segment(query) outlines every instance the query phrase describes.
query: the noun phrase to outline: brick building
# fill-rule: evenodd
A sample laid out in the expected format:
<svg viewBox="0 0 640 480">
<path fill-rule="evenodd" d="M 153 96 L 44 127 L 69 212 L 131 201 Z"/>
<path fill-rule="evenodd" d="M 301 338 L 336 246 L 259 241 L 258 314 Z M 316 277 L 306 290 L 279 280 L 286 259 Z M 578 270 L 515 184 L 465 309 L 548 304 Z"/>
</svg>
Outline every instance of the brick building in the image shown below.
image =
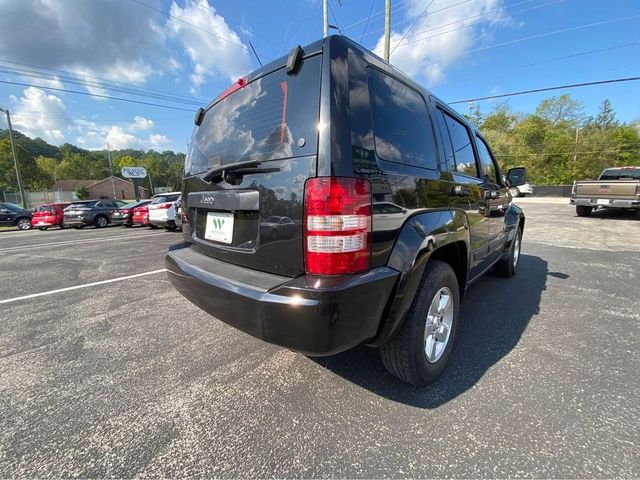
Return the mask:
<svg viewBox="0 0 640 480">
<path fill-rule="evenodd" d="M 51 189 L 55 192 L 60 192 L 61 198 L 68 201 L 77 199 L 75 193 L 78 188 L 83 187 L 88 190 L 90 199 L 109 198 L 114 198 L 114 189 L 116 199 L 128 200 L 135 199 L 134 186 L 132 182 L 114 176 L 99 180 L 62 180 L 57 182 Z M 139 185 L 138 188 L 140 198 L 150 198 L 149 190 Z"/>
</svg>

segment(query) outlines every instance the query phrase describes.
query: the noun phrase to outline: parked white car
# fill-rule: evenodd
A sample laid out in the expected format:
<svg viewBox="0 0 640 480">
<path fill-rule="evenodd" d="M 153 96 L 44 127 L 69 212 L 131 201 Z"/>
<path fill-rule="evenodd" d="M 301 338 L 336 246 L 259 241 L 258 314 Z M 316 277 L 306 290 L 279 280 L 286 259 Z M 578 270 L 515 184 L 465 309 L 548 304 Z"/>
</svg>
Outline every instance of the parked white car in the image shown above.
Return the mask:
<svg viewBox="0 0 640 480">
<path fill-rule="evenodd" d="M 148 207 L 149 209 L 149 222 L 152 226 L 159 227 L 163 227 L 168 230 L 174 230 L 179 227 L 176 224 L 176 202 L 180 199 L 181 195 L 180 192 L 172 192 L 155 195 Z"/>
<path fill-rule="evenodd" d="M 512 197 L 523 197 L 526 195 L 532 195 L 534 191 L 532 185 L 527 182 L 526 175 L 526 169 L 523 167 L 516 167 L 510 169 L 506 177 L 509 182 L 509 191 Z"/>
</svg>

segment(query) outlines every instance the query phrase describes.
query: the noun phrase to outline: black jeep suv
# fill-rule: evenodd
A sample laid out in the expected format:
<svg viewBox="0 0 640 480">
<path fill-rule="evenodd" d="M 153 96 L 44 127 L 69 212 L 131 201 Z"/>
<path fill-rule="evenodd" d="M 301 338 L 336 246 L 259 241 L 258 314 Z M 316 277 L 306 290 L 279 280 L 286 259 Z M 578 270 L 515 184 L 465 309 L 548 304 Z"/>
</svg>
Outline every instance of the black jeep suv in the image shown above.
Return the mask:
<svg viewBox="0 0 640 480">
<path fill-rule="evenodd" d="M 196 114 L 195 127 L 186 162 L 183 189 L 184 243 L 172 246 L 165 260 L 171 281 L 186 298 L 215 317 L 256 337 L 310 355 L 330 355 L 364 343 L 379 348 L 384 365 L 392 373 L 415 386 L 435 381 L 449 360 L 458 324 L 460 300 L 467 286 L 492 267 L 505 276 L 513 275 L 517 268 L 525 215 L 512 201 L 506 183 L 486 141 L 466 120 L 436 97 L 372 53 L 343 36 L 332 36 L 290 53 L 237 82 Z M 265 235 L 263 225 L 275 217 L 288 217 L 294 225 L 289 235 Z"/>
</svg>

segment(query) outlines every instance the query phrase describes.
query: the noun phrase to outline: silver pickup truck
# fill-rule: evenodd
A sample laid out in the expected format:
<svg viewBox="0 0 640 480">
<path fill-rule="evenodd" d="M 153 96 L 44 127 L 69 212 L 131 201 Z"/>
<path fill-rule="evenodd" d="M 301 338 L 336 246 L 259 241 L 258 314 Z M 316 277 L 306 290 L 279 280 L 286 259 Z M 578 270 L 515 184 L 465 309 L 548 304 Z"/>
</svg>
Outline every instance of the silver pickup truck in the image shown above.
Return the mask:
<svg viewBox="0 0 640 480">
<path fill-rule="evenodd" d="M 573 185 L 570 203 L 576 206 L 576 212 L 578 216 L 589 216 L 595 208 L 612 208 L 633 209 L 640 219 L 640 166 L 627 166 L 604 169 L 598 180 L 575 181 Z"/>
</svg>

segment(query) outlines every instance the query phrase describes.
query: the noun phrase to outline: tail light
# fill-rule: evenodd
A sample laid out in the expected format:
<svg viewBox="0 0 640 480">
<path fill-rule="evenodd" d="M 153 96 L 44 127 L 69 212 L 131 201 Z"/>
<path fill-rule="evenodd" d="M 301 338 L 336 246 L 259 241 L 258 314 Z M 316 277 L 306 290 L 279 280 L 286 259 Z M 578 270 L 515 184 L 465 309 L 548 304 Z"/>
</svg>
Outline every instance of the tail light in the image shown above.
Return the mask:
<svg viewBox="0 0 640 480">
<path fill-rule="evenodd" d="M 167 209 L 171 208 L 172 204 L 173 203 L 164 203 L 159 205 L 155 208 L 160 209 Z"/>
<path fill-rule="evenodd" d="M 312 274 L 330 275 L 335 274 L 348 274 L 361 272 L 369 269 L 371 244 L 371 188 L 368 181 L 360 178 L 319 177 L 307 180 L 305 187 L 304 245 L 306 272 Z"/>
</svg>

